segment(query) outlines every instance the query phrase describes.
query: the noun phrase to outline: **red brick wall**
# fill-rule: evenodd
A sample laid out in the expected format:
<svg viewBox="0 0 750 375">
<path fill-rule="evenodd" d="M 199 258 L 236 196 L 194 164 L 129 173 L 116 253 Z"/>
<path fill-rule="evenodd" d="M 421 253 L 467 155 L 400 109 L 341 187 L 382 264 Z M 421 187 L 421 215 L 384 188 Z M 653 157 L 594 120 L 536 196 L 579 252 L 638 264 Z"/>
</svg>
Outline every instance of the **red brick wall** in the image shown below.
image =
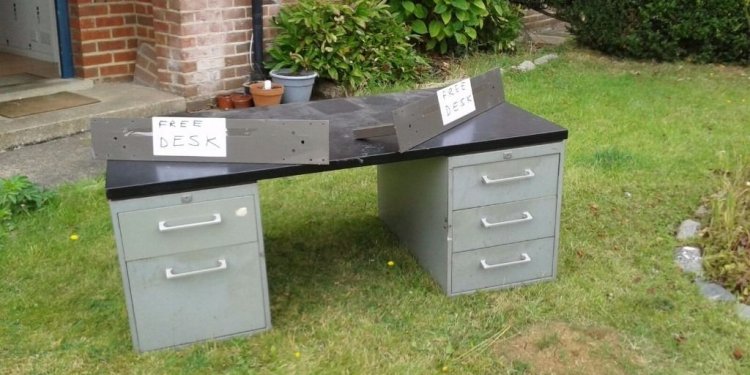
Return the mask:
<svg viewBox="0 0 750 375">
<path fill-rule="evenodd" d="M 140 42 L 148 42 L 153 43 L 154 39 L 153 20 L 153 9 L 152 0 L 134 0 L 134 6 L 136 18 L 136 26 L 135 33 Z"/>
<path fill-rule="evenodd" d="M 251 32 L 251 15 L 250 0 L 153 0 L 154 8 L 154 26 L 159 83 L 162 89 L 185 97 L 198 99 L 211 97 L 217 92 L 240 88 L 249 73 L 249 58 L 248 54 Z"/>
<path fill-rule="evenodd" d="M 239 89 L 250 73 L 250 45 L 252 22 L 251 0 L 69 0 L 74 59 L 77 76 L 97 80 L 132 80 L 139 44 L 148 43 L 154 45 L 159 88 L 188 98 L 197 99 L 212 97 L 217 92 Z M 266 45 L 276 34 L 271 21 L 272 17 L 278 13 L 282 0 L 264 0 L 264 41 Z"/>
<path fill-rule="evenodd" d="M 69 0 L 69 8 L 73 55 L 76 76 L 85 78 L 115 80 L 131 80 L 133 72 L 138 40 L 135 27 L 137 20 L 135 12 L 135 2 L 131 0 Z"/>
</svg>

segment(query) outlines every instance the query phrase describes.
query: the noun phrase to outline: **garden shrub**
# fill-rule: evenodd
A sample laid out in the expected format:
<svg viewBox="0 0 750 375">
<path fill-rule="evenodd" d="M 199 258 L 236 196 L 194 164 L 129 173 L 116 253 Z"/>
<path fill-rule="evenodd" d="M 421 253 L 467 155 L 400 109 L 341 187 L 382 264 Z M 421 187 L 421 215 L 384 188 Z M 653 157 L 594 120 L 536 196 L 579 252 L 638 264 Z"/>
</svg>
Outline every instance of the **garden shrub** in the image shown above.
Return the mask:
<svg viewBox="0 0 750 375">
<path fill-rule="evenodd" d="M 745 303 L 750 303 L 750 158 L 746 158 L 735 168 L 725 167 L 721 178 L 722 190 L 711 197 L 710 202 L 711 213 L 706 227 L 703 233 L 702 245 L 703 249 L 703 264 L 708 278 L 721 284 L 734 293 Z M 723 164 L 728 165 L 726 158 Z"/>
<path fill-rule="evenodd" d="M 273 69 L 290 68 L 295 71 L 300 70 L 316 71 L 320 77 L 333 80 L 341 84 L 350 91 L 360 89 L 369 84 L 384 85 L 396 82 L 418 81 L 428 69 L 426 61 L 409 43 L 410 35 L 406 27 L 396 20 L 385 1 L 374 0 L 338 1 L 316 0 L 301 0 L 297 3 L 283 7 L 274 22 L 280 29 L 272 47 L 268 50 L 269 60 L 267 66 Z"/>
<path fill-rule="evenodd" d="M 53 192 L 48 191 L 33 183 L 25 176 L 13 176 L 6 179 L 0 177 L 0 237 L 4 230 L 13 230 L 13 220 L 18 216 L 41 208 L 51 200 L 54 196 Z"/>
<path fill-rule="evenodd" d="M 598 0 L 513 0 L 514 2 L 538 8 L 549 6 L 556 7 L 560 18 L 570 22 L 572 32 L 580 43 L 591 48 L 617 56 L 665 61 L 686 60 L 704 63 L 709 62 L 728 62 L 744 64 L 750 63 L 750 0 L 624 0 L 620 1 Z"/>
<path fill-rule="evenodd" d="M 412 32 L 421 36 L 422 40 L 422 46 L 429 51 L 438 51 L 443 54 L 449 52 L 467 51 L 475 47 L 479 49 L 510 50 L 514 48 L 514 43 L 521 29 L 520 12 L 517 7 L 513 6 L 506 0 L 390 0 L 391 6 L 405 24 L 409 26 Z"/>
</svg>

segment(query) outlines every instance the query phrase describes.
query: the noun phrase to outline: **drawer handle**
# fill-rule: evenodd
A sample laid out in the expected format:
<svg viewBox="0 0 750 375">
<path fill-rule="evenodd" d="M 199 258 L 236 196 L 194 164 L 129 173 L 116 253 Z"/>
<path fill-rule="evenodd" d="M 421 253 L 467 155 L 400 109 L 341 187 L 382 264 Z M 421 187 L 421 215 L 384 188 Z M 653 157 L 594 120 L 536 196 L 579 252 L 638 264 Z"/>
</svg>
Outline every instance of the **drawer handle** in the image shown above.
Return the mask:
<svg viewBox="0 0 750 375">
<path fill-rule="evenodd" d="M 518 219 L 511 220 L 492 223 L 487 220 L 487 218 L 482 218 L 481 221 L 483 227 L 488 228 L 516 224 L 526 222 L 533 220 L 533 216 L 527 211 L 522 212 L 522 218 Z"/>
<path fill-rule="evenodd" d="M 502 183 L 521 180 L 532 178 L 536 175 L 531 169 L 525 169 L 523 175 L 497 179 L 492 179 L 485 175 L 482 176 L 482 180 L 484 184 L 491 184 Z"/>
<path fill-rule="evenodd" d="M 526 253 L 522 253 L 520 260 L 503 263 L 493 264 L 488 264 L 485 259 L 481 259 L 480 263 L 484 270 L 491 269 L 499 268 L 509 266 L 522 264 L 526 263 L 531 262 L 531 257 Z"/>
<path fill-rule="evenodd" d="M 227 263 L 225 259 L 220 259 L 217 261 L 219 265 L 215 267 L 192 271 L 177 274 L 173 273 L 173 268 L 167 268 L 165 271 L 167 279 L 172 279 L 185 277 L 214 272 L 228 269 L 227 268 Z"/>
<path fill-rule="evenodd" d="M 178 230 L 191 228 L 203 226 L 210 225 L 218 224 L 222 222 L 221 215 L 217 213 L 212 215 L 212 219 L 208 221 L 198 222 L 180 225 L 170 226 L 167 225 L 167 221 L 159 221 L 158 228 L 160 232 L 165 232 L 174 230 Z"/>
</svg>

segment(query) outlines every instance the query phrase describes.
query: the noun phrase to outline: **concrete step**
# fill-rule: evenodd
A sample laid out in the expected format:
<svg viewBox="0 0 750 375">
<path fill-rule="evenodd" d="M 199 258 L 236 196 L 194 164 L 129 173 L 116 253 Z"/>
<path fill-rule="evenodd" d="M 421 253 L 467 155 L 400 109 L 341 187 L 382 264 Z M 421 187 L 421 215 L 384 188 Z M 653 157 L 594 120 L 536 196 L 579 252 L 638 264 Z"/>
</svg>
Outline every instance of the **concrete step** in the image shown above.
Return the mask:
<svg viewBox="0 0 750 375">
<path fill-rule="evenodd" d="M 524 21 L 524 28 L 527 30 L 536 30 L 548 28 L 558 23 L 561 23 L 561 21 L 548 17 L 544 16 L 542 18 L 528 22 Z"/>
<path fill-rule="evenodd" d="M 532 42 L 536 44 L 551 45 L 555 46 L 563 44 L 569 39 L 569 35 L 553 35 L 545 33 L 539 33 L 529 32 L 528 35 Z"/>
<path fill-rule="evenodd" d="M 47 95 L 65 91 L 78 91 L 90 89 L 94 86 L 93 81 L 89 80 L 75 78 L 69 79 L 42 79 L 12 86 L 4 87 L 0 93 L 0 102 L 27 98 L 30 97 Z"/>
<path fill-rule="evenodd" d="M 95 117 L 128 118 L 148 117 L 186 111 L 185 98 L 154 89 L 130 83 L 103 83 L 95 85 L 91 88 L 77 91 L 79 94 L 100 100 L 100 102 L 88 105 L 32 115 L 15 119 L 0 117 L 0 151 L 24 145 L 38 143 L 82 132 L 89 130 L 90 119 Z"/>
</svg>

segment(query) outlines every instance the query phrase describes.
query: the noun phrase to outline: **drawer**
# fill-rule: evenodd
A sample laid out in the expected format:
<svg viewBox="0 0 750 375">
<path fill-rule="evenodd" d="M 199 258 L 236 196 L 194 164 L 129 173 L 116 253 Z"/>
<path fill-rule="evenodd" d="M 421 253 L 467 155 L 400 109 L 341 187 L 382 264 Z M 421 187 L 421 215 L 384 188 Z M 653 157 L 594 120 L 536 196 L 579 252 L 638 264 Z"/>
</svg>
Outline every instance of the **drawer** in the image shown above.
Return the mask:
<svg viewBox="0 0 750 375">
<path fill-rule="evenodd" d="M 452 259 L 452 285 L 451 290 L 452 294 L 472 291 L 478 289 L 508 286 L 515 284 L 542 280 L 552 278 L 554 274 L 555 261 L 554 250 L 554 238 L 541 239 L 453 254 Z"/>
<path fill-rule="evenodd" d="M 461 209 L 526 199 L 557 194 L 557 190 L 560 154 L 555 154 L 487 163 L 454 168 L 452 174 L 453 194 L 453 209 Z"/>
<path fill-rule="evenodd" d="M 270 325 L 266 320 L 265 309 L 267 294 L 261 271 L 261 260 L 257 242 L 240 245 L 230 246 L 133 261 L 126 263 L 139 349 L 144 351 L 244 333 L 266 328 Z M 171 270 L 173 276 L 167 278 L 167 270 Z"/>
<path fill-rule="evenodd" d="M 547 196 L 547 197 L 461 210 L 453 212 L 453 251 L 456 252 L 540 238 L 554 236 L 557 213 L 557 203 L 556 196 Z"/>
<path fill-rule="evenodd" d="M 246 196 L 159 208 L 118 213 L 118 216 L 124 251 L 124 256 L 126 261 L 192 251 L 199 249 L 257 241 L 256 217 L 254 196 Z"/>
</svg>

